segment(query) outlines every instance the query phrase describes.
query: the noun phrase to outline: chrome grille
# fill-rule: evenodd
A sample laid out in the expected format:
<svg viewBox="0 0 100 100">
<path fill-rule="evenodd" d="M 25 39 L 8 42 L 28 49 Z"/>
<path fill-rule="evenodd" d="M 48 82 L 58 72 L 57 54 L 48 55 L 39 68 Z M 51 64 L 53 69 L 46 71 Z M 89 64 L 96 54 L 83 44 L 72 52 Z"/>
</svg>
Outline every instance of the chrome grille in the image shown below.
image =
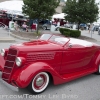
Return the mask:
<svg viewBox="0 0 100 100">
<path fill-rule="evenodd" d="M 10 78 L 10 76 L 14 67 L 15 60 L 17 55 L 17 50 L 13 49 L 9 49 L 7 56 L 7 57 L 4 68 L 2 75 L 2 79 L 9 82 Z"/>
</svg>

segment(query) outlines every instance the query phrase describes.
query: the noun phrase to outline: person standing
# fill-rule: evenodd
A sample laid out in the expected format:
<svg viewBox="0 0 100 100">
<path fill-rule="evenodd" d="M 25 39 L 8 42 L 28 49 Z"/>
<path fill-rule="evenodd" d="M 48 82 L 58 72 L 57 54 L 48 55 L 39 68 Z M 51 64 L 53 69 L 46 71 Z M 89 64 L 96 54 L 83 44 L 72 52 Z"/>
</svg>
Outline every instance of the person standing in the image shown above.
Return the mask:
<svg viewBox="0 0 100 100">
<path fill-rule="evenodd" d="M 95 28 L 94 23 L 92 26 L 92 30 L 91 30 L 94 35 Z"/>
<path fill-rule="evenodd" d="M 99 25 L 98 31 L 98 35 L 100 35 L 100 27 Z"/>
<path fill-rule="evenodd" d="M 89 29 L 89 33 L 92 32 L 90 33 L 94 33 L 95 28 L 94 24 L 91 24 Z"/>
<path fill-rule="evenodd" d="M 19 27 L 19 26 L 16 20 L 14 23 L 14 28 L 17 32 Z"/>
<path fill-rule="evenodd" d="M 24 31 L 28 32 L 28 25 L 27 27 L 26 22 L 24 22 L 22 26 L 23 30 L 26 30 Z"/>
</svg>

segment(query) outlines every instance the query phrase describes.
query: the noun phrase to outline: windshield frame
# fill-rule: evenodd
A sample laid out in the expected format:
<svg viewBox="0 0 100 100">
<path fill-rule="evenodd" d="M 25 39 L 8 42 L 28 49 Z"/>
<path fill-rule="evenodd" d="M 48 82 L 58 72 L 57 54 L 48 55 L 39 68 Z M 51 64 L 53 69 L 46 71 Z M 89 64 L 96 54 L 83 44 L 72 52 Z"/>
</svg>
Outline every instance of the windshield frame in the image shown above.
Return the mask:
<svg viewBox="0 0 100 100">
<path fill-rule="evenodd" d="M 47 33 L 49 34 L 46 33 L 42 35 L 41 34 L 40 40 L 44 40 L 52 43 L 60 45 L 64 47 L 70 40 L 70 38 L 62 36 L 63 35 L 57 34 L 51 34 Z M 62 44 L 61 41 L 58 41 L 58 42 L 54 40 L 51 39 L 54 37 L 56 37 L 54 39 L 58 38 L 58 39 L 62 38 L 66 39 L 65 43 Z M 42 39 L 43 35 L 48 35 L 47 39 Z"/>
</svg>

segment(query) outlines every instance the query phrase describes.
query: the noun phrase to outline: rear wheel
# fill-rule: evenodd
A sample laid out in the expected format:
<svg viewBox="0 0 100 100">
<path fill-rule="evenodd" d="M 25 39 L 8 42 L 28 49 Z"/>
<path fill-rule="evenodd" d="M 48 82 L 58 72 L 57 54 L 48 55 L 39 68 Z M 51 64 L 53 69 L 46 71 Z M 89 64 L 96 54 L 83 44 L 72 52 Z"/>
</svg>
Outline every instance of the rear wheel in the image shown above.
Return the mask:
<svg viewBox="0 0 100 100">
<path fill-rule="evenodd" d="M 99 63 L 98 70 L 96 73 L 98 75 L 100 75 L 100 65 Z"/>
<path fill-rule="evenodd" d="M 34 94 L 38 94 L 42 92 L 48 87 L 49 81 L 49 75 L 45 72 L 41 72 L 37 74 L 33 79 L 29 86 L 29 90 Z"/>
</svg>

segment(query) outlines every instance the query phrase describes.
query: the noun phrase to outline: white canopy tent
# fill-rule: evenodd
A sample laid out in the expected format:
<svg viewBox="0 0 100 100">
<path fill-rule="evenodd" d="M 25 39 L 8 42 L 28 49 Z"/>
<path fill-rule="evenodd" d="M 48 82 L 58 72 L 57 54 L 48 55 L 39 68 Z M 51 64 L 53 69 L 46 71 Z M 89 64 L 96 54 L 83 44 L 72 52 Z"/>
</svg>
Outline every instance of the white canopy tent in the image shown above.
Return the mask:
<svg viewBox="0 0 100 100">
<path fill-rule="evenodd" d="M 60 13 L 62 14 L 56 14 L 52 16 L 52 19 L 56 18 L 59 19 L 66 19 L 64 18 L 66 14 L 64 13 Z"/>
<path fill-rule="evenodd" d="M 8 12 L 7 13 L 11 14 L 22 15 L 23 17 L 22 10 L 22 5 L 24 5 L 23 1 L 19 1 L 15 0 L 17 1 L 9 1 L 1 2 L 0 5 L 0 10 L 4 10 Z"/>
</svg>

